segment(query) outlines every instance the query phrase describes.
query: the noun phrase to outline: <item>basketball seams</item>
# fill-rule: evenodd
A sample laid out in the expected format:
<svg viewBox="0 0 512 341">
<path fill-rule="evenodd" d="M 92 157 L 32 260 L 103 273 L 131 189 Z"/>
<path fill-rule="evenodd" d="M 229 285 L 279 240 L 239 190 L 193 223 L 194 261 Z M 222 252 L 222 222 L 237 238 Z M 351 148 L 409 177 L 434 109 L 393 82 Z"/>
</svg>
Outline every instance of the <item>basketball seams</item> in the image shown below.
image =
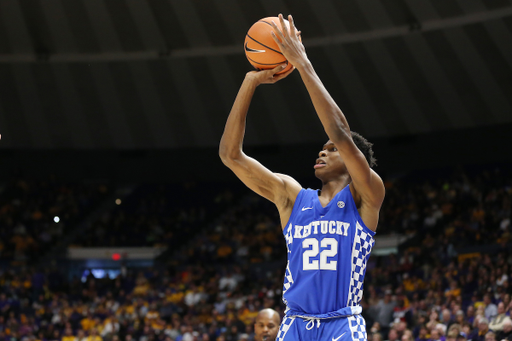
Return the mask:
<svg viewBox="0 0 512 341">
<path fill-rule="evenodd" d="M 258 22 L 266 23 L 267 24 L 271 26 L 272 27 L 273 27 L 271 23 L 268 22 L 263 20 L 259 20 Z"/>
<path fill-rule="evenodd" d="M 247 36 L 249 38 L 253 41 L 261 45 L 262 45 L 262 46 L 282 55 L 282 52 L 281 52 L 270 47 L 264 44 L 263 44 L 249 35 L 248 33 Z"/>
<path fill-rule="evenodd" d="M 284 63 L 285 62 L 287 61 L 285 59 L 283 62 L 275 63 L 263 63 L 255 61 L 249 57 L 246 58 L 250 59 L 248 60 L 255 64 L 261 65 L 272 66 L 277 66 Z"/>
</svg>

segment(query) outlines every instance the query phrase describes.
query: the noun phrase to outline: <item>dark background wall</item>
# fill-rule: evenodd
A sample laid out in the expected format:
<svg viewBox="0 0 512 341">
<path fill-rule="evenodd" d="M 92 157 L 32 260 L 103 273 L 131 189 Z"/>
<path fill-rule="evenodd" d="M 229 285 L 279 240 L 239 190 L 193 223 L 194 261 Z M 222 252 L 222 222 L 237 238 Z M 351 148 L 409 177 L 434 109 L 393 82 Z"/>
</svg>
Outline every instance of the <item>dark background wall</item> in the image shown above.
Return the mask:
<svg viewBox="0 0 512 341">
<path fill-rule="evenodd" d="M 184 148 L 175 149 L 149 150 L 145 149 L 129 150 L 30 150 L 8 149 L 0 150 L 0 176 L 4 178 L 21 173 L 30 176 L 45 176 L 52 174 L 65 179 L 106 179 L 122 182 L 152 181 L 177 182 L 186 180 L 237 181 L 231 171 L 222 165 L 215 148 Z M 387 138 L 373 139 L 374 149 L 379 162 L 376 171 L 385 177 L 399 175 L 411 170 L 428 169 L 439 169 L 461 165 L 512 164 L 512 125 L 504 125 L 461 130 L 438 132 L 433 134 L 409 135 Z M 312 167 L 319 151 L 325 140 L 320 138 L 315 143 L 286 145 L 270 145 L 245 148 L 247 153 L 256 158 L 273 171 L 285 173 L 314 185 L 316 184 Z"/>
</svg>

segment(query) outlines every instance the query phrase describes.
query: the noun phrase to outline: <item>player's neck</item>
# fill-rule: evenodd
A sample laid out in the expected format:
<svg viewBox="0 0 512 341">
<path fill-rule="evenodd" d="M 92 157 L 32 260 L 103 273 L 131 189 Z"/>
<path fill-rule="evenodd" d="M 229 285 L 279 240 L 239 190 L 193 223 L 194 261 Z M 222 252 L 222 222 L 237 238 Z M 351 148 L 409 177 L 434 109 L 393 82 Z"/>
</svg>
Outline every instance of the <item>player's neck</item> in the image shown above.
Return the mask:
<svg viewBox="0 0 512 341">
<path fill-rule="evenodd" d="M 322 187 L 320 191 L 319 192 L 319 196 L 323 198 L 327 198 L 329 201 L 338 193 L 349 184 L 351 180 L 349 176 L 344 176 L 334 180 L 324 181 L 322 181 Z"/>
</svg>

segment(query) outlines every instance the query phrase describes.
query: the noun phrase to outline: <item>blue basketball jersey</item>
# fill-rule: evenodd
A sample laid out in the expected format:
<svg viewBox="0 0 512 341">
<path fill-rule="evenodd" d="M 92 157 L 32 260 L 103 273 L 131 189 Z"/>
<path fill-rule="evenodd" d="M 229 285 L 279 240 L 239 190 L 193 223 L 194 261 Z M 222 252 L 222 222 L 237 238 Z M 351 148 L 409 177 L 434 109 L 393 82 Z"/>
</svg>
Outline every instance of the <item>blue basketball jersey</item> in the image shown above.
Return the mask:
<svg viewBox="0 0 512 341">
<path fill-rule="evenodd" d="M 283 231 L 288 251 L 288 259 L 283 288 L 283 300 L 287 306 L 286 315 L 303 317 L 328 318 L 357 315 L 361 313 L 360 301 L 363 294 L 363 284 L 367 261 L 374 243 L 374 232 L 365 226 L 356 207 L 349 186 L 342 189 L 325 208 L 321 206 L 317 190 L 303 189 L 298 194 L 289 220 Z"/>
</svg>

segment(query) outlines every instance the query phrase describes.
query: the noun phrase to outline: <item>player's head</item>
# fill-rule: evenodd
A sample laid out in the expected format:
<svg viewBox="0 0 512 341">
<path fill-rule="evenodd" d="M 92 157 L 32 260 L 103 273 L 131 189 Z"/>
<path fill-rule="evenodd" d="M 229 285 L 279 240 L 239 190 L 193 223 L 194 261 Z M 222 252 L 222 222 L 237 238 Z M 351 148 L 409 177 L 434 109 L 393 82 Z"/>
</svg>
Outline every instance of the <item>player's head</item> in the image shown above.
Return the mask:
<svg viewBox="0 0 512 341">
<path fill-rule="evenodd" d="M 254 340 L 257 341 L 275 341 L 280 325 L 280 317 L 278 313 L 272 309 L 268 308 L 260 311 L 256 317 L 254 327 L 254 331 L 255 335 Z"/>
<path fill-rule="evenodd" d="M 331 179 L 331 175 L 335 177 L 337 176 L 347 174 L 347 169 L 336 147 L 333 142 L 329 140 L 323 147 L 319 154 L 319 157 L 315 166 L 315 174 L 318 178 L 323 179 L 326 177 Z M 353 142 L 362 153 L 367 161 L 370 167 L 376 166 L 376 160 L 372 148 L 373 144 L 371 143 L 362 136 L 355 132 L 351 132 Z"/>
</svg>

